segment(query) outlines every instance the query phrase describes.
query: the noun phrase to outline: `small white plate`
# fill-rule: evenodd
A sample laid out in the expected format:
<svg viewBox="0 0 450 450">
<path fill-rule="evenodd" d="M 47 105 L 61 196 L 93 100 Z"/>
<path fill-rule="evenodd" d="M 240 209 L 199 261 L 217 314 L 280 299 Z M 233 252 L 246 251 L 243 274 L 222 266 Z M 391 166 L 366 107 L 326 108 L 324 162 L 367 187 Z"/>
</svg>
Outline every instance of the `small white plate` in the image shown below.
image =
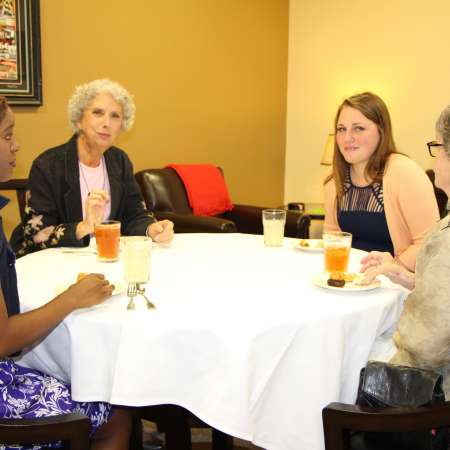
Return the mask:
<svg viewBox="0 0 450 450">
<path fill-rule="evenodd" d="M 302 251 L 311 252 L 323 252 L 323 243 L 322 239 L 300 239 L 299 241 L 294 244 L 294 248 Z"/>
<path fill-rule="evenodd" d="M 327 277 L 325 274 L 315 275 L 313 279 L 313 284 L 316 286 L 327 289 L 341 291 L 366 291 L 376 289 L 381 286 L 381 282 L 376 279 L 372 283 L 365 285 L 360 285 L 353 282 L 346 282 L 343 287 L 339 287 L 331 286 L 327 284 Z"/>
<path fill-rule="evenodd" d="M 112 285 L 113 283 L 115 288 L 111 295 L 116 295 L 126 293 L 127 291 L 127 284 L 125 281 L 117 280 L 109 280 Z M 73 284 L 77 281 L 75 280 L 74 279 L 73 283 L 68 281 L 58 284 L 54 289 L 54 293 L 56 296 L 59 295 L 67 289 Z"/>
</svg>

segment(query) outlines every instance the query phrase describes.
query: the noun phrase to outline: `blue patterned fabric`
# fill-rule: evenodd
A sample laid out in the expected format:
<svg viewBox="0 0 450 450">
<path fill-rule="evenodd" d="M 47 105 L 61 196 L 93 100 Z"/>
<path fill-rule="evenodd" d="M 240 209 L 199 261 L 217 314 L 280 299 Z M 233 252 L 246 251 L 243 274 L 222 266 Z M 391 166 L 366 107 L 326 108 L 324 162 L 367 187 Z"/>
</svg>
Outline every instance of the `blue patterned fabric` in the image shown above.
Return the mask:
<svg viewBox="0 0 450 450">
<path fill-rule="evenodd" d="M 29 419 L 60 415 L 75 412 L 83 413 L 91 419 L 91 435 L 95 432 L 99 426 L 108 421 L 111 415 L 111 404 L 96 402 L 86 402 L 80 403 L 72 400 L 69 386 L 50 376 L 45 375 L 37 371 L 20 366 L 10 359 L 0 359 L 0 418 L 24 418 Z M 8 314 L 12 315 L 19 311 L 19 305 L 16 280 L 15 261 L 11 250 L 6 240 L 0 218 L 0 283 L 6 302 Z M 0 450 L 39 450 L 60 448 L 61 443 L 26 445 L 3 445 L 0 437 Z M 5 198 L 0 196 L 0 210 L 6 203 Z"/>
<path fill-rule="evenodd" d="M 94 402 L 76 402 L 72 400 L 70 393 L 70 387 L 50 376 L 44 375 L 37 371 L 20 366 L 10 359 L 0 360 L 0 418 L 23 418 L 27 419 L 54 416 L 74 412 L 83 413 L 91 419 L 91 435 L 95 432 L 99 426 L 108 421 L 111 414 L 111 407 L 108 403 Z M 0 443 L 0 450 L 21 449 L 37 450 L 55 448 L 59 448 L 61 443 L 27 446 L 5 446 Z"/>
<path fill-rule="evenodd" d="M 344 193 L 338 205 L 338 221 L 340 229 L 343 231 L 352 233 L 353 237 L 352 242 L 352 247 L 366 251 L 371 251 L 375 250 L 383 252 L 389 252 L 393 255 L 394 249 L 387 224 L 384 206 L 384 200 L 382 183 L 373 183 L 365 187 L 360 187 L 353 185 L 350 174 L 350 170 L 348 169 L 344 183 Z"/>
</svg>

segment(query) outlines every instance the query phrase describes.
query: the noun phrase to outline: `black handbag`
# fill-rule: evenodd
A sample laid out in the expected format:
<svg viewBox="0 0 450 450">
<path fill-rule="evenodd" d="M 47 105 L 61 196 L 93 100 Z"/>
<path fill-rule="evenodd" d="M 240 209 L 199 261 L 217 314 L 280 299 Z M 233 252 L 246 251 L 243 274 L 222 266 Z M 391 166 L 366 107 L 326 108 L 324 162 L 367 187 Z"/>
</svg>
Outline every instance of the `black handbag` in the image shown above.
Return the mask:
<svg viewBox="0 0 450 450">
<path fill-rule="evenodd" d="M 380 408 L 387 407 L 428 406 L 444 404 L 445 400 L 442 375 L 434 371 L 374 361 L 369 361 L 366 367 L 361 370 L 356 405 Z M 364 440 L 375 444 L 381 448 L 391 448 L 401 450 L 448 450 L 448 432 L 446 428 L 426 431 L 411 432 L 378 433 L 364 432 Z"/>
</svg>

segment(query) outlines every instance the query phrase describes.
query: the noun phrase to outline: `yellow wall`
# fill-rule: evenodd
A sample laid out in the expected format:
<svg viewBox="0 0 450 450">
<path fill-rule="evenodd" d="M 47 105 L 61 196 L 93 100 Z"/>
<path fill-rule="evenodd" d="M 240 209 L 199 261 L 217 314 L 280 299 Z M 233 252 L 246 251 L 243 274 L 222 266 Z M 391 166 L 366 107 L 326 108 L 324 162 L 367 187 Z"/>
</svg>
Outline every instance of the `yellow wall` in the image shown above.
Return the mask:
<svg viewBox="0 0 450 450">
<path fill-rule="evenodd" d="M 450 4 L 447 0 L 381 0 L 377 2 L 366 0 L 290 0 L 290 13 L 287 133 L 285 201 L 323 201 L 322 181 L 328 169 L 319 164 L 328 133 L 332 132 L 332 123 L 337 106 L 346 96 L 368 89 L 382 97 L 390 109 L 396 142 L 399 150 L 409 155 L 425 168 L 431 167 L 433 162 L 428 156 L 425 142 L 434 139 L 434 123 L 439 113 L 450 101 L 450 28 L 449 24 Z"/>
<path fill-rule="evenodd" d="M 147 167 L 160 167 L 172 162 L 185 163 L 213 163 L 223 167 L 233 202 L 274 205 L 281 203 L 283 198 L 284 173 L 288 30 L 288 0 L 41 0 L 41 21 L 44 106 L 37 108 L 15 108 L 18 138 L 22 146 L 15 177 L 27 177 L 32 159 L 45 149 L 63 142 L 71 136 L 66 117 L 66 103 L 75 85 L 97 78 L 106 77 L 119 81 L 136 96 L 137 114 L 134 129 L 120 137 L 118 144 L 128 152 L 137 170 Z M 18 221 L 12 204 L 3 214 L 7 231 Z"/>
</svg>

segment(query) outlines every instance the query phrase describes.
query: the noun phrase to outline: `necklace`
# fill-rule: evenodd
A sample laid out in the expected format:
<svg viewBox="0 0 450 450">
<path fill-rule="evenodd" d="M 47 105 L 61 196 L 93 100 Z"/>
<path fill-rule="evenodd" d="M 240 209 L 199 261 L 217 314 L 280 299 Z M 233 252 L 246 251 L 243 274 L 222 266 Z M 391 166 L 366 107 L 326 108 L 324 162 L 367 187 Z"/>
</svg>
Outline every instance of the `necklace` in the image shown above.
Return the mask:
<svg viewBox="0 0 450 450">
<path fill-rule="evenodd" d="M 96 188 L 97 183 L 101 178 L 102 180 L 102 190 L 105 190 L 106 184 L 106 176 L 107 178 L 106 169 L 106 165 L 104 161 L 104 157 L 102 157 L 100 161 L 100 163 L 102 170 L 100 177 L 99 177 L 93 182 L 91 188 L 87 182 L 84 170 L 83 164 L 79 161 L 79 169 L 81 176 L 83 182 L 89 195 L 90 195 L 91 191 Z"/>
</svg>

